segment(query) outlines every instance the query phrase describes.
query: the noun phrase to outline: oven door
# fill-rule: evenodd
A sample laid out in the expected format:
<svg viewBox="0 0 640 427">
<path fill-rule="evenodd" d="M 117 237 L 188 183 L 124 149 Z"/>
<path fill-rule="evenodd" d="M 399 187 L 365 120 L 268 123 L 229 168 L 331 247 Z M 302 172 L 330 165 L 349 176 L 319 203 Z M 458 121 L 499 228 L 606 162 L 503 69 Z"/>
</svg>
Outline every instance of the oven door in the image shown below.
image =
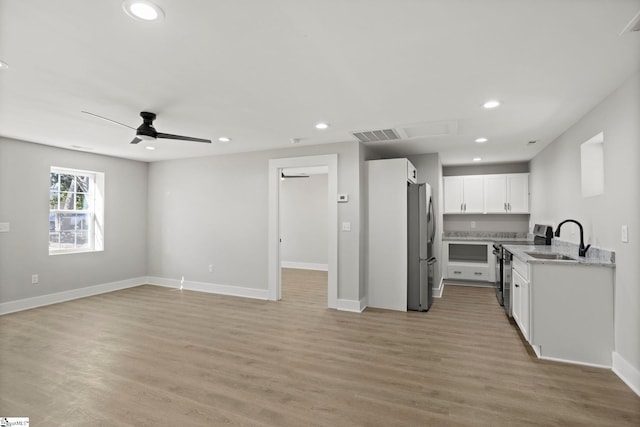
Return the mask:
<svg viewBox="0 0 640 427">
<path fill-rule="evenodd" d="M 495 287 L 496 297 L 500 305 L 503 305 L 503 301 L 502 268 L 502 247 L 497 243 L 493 245 L 493 252 L 492 252 L 495 257 Z"/>
<path fill-rule="evenodd" d="M 505 311 L 509 317 L 512 317 L 511 304 L 512 273 L 511 267 L 512 261 L 512 254 L 509 252 L 503 249 L 503 276 L 502 274 L 503 280 L 502 279 L 503 287 L 503 304 Z"/>
</svg>

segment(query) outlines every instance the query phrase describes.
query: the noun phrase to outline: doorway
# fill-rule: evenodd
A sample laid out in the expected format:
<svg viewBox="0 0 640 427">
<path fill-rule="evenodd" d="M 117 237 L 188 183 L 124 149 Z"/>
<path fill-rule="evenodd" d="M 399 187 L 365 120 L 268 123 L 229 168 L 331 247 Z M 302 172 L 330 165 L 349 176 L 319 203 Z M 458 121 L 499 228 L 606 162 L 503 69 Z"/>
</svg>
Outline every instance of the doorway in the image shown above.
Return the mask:
<svg viewBox="0 0 640 427">
<path fill-rule="evenodd" d="M 286 168 L 281 171 L 279 210 L 280 216 L 281 292 L 282 300 L 299 305 L 325 307 L 327 303 L 328 238 L 327 240 L 328 226 L 327 198 L 328 166 L 313 166 L 298 168 Z"/>
<path fill-rule="evenodd" d="M 293 168 L 325 167 L 327 172 L 327 201 L 326 205 L 327 225 L 327 308 L 337 308 L 338 287 L 337 282 L 337 249 L 338 227 L 337 202 L 337 154 L 326 155 L 273 159 L 269 161 L 269 208 L 268 263 L 268 280 L 269 300 L 281 300 L 282 283 L 281 260 L 282 262 L 281 231 L 280 184 L 283 171 Z"/>
</svg>

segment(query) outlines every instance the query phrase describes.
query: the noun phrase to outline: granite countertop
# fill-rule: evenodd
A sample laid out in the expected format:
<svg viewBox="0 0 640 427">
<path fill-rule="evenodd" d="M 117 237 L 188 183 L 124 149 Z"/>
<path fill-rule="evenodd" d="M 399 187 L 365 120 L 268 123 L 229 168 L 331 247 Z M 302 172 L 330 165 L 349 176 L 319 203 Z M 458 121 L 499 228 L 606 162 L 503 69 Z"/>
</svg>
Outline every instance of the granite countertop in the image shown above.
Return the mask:
<svg viewBox="0 0 640 427">
<path fill-rule="evenodd" d="M 582 265 L 590 266 L 615 267 L 615 252 L 597 248 L 590 248 L 587 252 L 587 257 L 578 257 L 578 245 L 565 242 L 558 242 L 554 241 L 551 245 L 504 245 L 503 248 L 507 250 L 522 261 L 534 264 Z M 564 260 L 544 259 L 534 258 L 525 252 L 550 253 L 558 253 L 573 258 L 573 260 Z"/>
</svg>

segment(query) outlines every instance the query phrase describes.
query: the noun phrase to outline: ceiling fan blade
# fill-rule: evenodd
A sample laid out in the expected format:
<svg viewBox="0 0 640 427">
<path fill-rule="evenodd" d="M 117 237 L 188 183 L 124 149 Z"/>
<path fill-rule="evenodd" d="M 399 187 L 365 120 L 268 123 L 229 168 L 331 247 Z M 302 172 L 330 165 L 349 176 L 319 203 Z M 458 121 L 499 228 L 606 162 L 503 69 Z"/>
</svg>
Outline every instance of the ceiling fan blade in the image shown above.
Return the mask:
<svg viewBox="0 0 640 427">
<path fill-rule="evenodd" d="M 135 137 L 131 142 L 131 144 L 137 144 L 143 140 L 137 137 Z"/>
<path fill-rule="evenodd" d="M 281 178 L 285 179 L 292 178 L 308 178 L 311 176 L 307 175 L 285 175 L 284 172 L 281 172 Z"/>
<path fill-rule="evenodd" d="M 198 142 L 208 143 L 212 143 L 212 141 L 208 139 L 197 138 L 185 136 L 171 134 L 161 133 L 157 133 L 156 137 L 159 138 L 169 139 L 180 140 Z"/>
<path fill-rule="evenodd" d="M 86 111 L 81 111 L 82 113 L 90 115 L 100 119 L 114 123 L 128 128 L 134 130 L 136 130 L 136 128 L 130 126 L 122 123 L 105 117 Z"/>
</svg>

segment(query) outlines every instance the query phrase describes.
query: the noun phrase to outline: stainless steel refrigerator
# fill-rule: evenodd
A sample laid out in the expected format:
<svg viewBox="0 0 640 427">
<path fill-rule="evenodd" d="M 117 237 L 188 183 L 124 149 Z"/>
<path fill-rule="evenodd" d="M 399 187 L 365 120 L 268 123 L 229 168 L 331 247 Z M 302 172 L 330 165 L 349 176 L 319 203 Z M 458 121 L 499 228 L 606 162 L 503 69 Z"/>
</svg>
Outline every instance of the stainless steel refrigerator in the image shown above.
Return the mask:
<svg viewBox="0 0 640 427">
<path fill-rule="evenodd" d="M 433 255 L 433 245 L 436 229 L 435 216 L 430 185 L 426 183 L 419 184 L 408 184 L 408 257 L 407 306 L 408 310 L 427 311 L 431 306 L 433 299 L 432 287 L 433 283 L 433 272 L 436 259 Z"/>
</svg>

